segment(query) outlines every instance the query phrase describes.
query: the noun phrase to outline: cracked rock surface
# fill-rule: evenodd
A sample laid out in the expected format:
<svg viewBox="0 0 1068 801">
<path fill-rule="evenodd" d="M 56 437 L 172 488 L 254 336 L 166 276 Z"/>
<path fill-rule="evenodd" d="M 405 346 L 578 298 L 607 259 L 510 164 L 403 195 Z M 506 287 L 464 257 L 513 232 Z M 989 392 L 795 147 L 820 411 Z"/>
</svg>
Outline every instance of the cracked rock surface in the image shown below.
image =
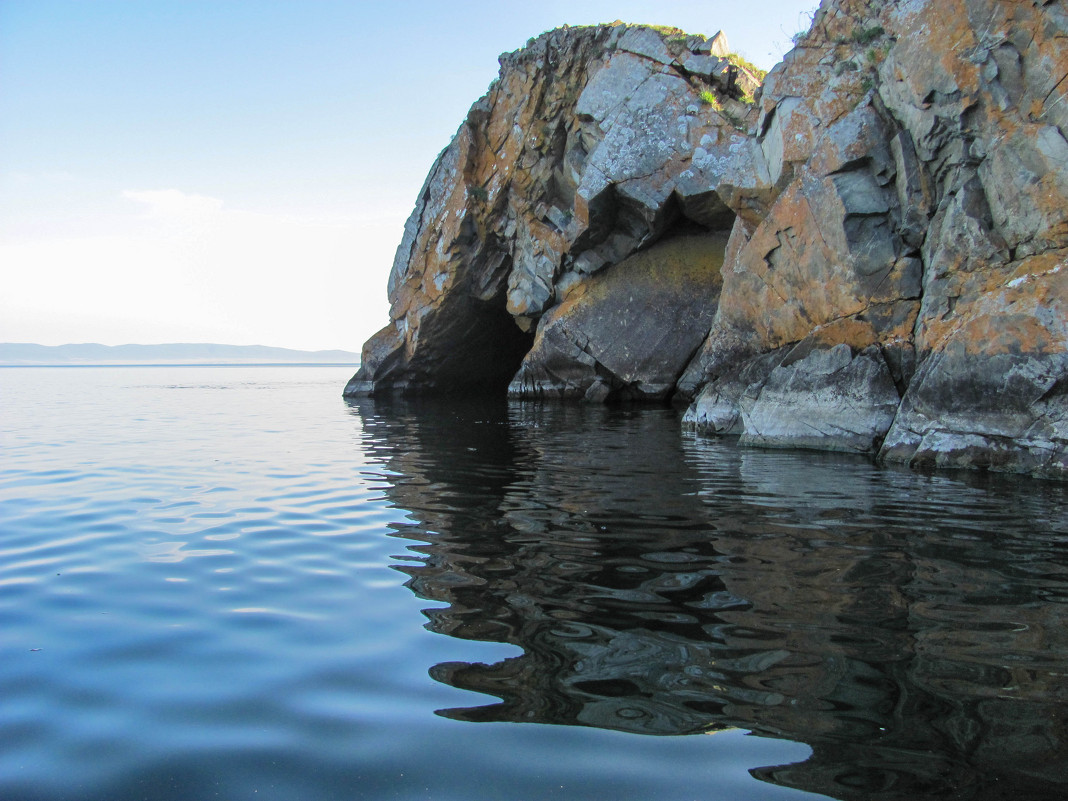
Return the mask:
<svg viewBox="0 0 1068 801">
<path fill-rule="evenodd" d="M 684 424 L 705 432 L 740 435 L 742 444 L 858 451 L 917 466 L 980 467 L 1064 478 L 1068 473 L 1068 13 L 1064 0 L 824 0 L 810 30 L 764 80 L 731 62 L 723 35 L 708 40 L 667 29 L 619 25 L 553 30 L 501 59 L 501 73 L 432 168 L 406 229 L 389 281 L 392 321 L 365 345 L 363 366 L 345 391 L 350 394 L 485 392 L 528 398 L 674 401 L 689 404 Z"/>
</svg>

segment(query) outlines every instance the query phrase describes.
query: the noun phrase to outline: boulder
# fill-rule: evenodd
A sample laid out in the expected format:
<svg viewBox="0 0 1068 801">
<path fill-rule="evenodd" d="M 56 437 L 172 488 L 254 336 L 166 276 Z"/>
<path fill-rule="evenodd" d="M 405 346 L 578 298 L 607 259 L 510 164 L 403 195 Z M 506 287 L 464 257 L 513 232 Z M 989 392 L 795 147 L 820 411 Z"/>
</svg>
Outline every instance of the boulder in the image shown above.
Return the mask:
<svg viewBox="0 0 1068 801">
<path fill-rule="evenodd" d="M 615 400 L 665 400 L 672 395 L 679 376 L 704 338 L 715 313 L 726 235 L 713 235 L 676 237 L 633 255 L 610 270 L 588 278 L 573 287 L 564 301 L 543 318 L 532 348 L 508 388 L 508 395 L 515 399 L 578 398 L 594 401 Z"/>
<path fill-rule="evenodd" d="M 686 428 L 722 434 L 739 434 L 743 445 L 816 449 L 876 454 L 894 420 L 901 400 L 890 364 L 876 343 L 876 327 L 847 319 L 818 329 L 796 345 L 783 347 L 748 360 L 705 387 L 683 417 Z"/>
<path fill-rule="evenodd" d="M 772 371 L 754 402 L 744 411 L 742 444 L 778 447 L 793 447 L 865 453 L 876 452 L 894 420 L 900 400 L 886 364 L 878 348 L 873 345 L 856 354 L 848 345 L 841 343 L 825 350 L 814 350 L 795 361 L 789 356 Z"/>
</svg>

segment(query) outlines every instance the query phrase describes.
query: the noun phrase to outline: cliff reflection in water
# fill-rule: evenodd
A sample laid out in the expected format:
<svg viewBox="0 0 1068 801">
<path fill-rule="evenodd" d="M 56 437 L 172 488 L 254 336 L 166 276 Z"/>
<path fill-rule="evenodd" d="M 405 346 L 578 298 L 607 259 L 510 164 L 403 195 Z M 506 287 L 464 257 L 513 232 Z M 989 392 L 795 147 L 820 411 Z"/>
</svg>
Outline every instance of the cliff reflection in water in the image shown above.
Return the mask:
<svg viewBox="0 0 1068 801">
<path fill-rule="evenodd" d="M 576 406 L 423 407 L 359 401 L 353 405 L 363 422 L 364 447 L 387 465 L 383 490 L 411 521 L 394 527 L 418 558 L 399 565 L 417 596 L 448 605 L 426 611 L 431 629 L 454 637 L 517 644 L 524 653 L 495 664 L 447 663 L 430 669 L 436 680 L 501 699 L 485 706 L 441 711 L 451 718 L 593 726 L 647 734 L 677 735 L 735 727 L 809 744 L 814 753 L 804 764 L 752 770 L 763 780 L 846 799 L 1058 797 L 1068 791 L 1068 516 L 1064 486 L 966 475 L 925 476 L 831 455 L 741 450 L 728 443 L 684 437 L 671 410 L 614 410 Z"/>
</svg>

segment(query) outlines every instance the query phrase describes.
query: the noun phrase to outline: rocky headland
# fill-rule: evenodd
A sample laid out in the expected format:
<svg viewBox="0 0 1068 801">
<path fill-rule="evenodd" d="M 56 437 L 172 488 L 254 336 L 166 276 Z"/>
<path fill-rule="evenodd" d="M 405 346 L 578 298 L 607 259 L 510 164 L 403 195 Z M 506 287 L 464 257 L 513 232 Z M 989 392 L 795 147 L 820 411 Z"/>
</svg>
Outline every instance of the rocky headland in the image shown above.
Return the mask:
<svg viewBox="0 0 1068 801">
<path fill-rule="evenodd" d="M 809 30 L 766 77 L 731 53 L 725 36 L 692 36 L 677 30 L 620 24 L 550 31 L 500 59 L 501 73 L 433 165 L 404 232 L 389 279 L 390 323 L 365 344 L 362 367 L 344 391 L 349 396 L 481 394 L 523 398 L 685 403 L 685 425 L 707 433 L 738 435 L 743 444 L 862 452 L 913 466 L 974 467 L 1068 478 L 1068 8 L 1062 0 L 824 0 Z"/>
</svg>

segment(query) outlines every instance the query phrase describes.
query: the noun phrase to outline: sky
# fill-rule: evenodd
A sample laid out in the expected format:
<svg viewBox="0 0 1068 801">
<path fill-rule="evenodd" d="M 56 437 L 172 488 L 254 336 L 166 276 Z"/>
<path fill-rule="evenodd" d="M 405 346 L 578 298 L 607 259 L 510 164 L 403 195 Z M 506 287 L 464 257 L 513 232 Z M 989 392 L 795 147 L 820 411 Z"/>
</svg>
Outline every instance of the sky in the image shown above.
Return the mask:
<svg viewBox="0 0 1068 801">
<path fill-rule="evenodd" d="M 669 25 L 708 35 L 724 29 L 732 48 L 766 69 L 781 59 L 792 34 L 807 28 L 817 0 L 761 0 L 753 5 L 715 0 L 576 0 L 438 2 L 295 0 L 79 0 L 0 0 L 0 341 L 48 344 L 206 342 L 357 351 L 369 336 L 388 322 L 386 281 L 405 222 L 433 160 L 498 73 L 497 55 L 523 47 L 528 38 L 561 25 L 624 21 Z"/>
</svg>

